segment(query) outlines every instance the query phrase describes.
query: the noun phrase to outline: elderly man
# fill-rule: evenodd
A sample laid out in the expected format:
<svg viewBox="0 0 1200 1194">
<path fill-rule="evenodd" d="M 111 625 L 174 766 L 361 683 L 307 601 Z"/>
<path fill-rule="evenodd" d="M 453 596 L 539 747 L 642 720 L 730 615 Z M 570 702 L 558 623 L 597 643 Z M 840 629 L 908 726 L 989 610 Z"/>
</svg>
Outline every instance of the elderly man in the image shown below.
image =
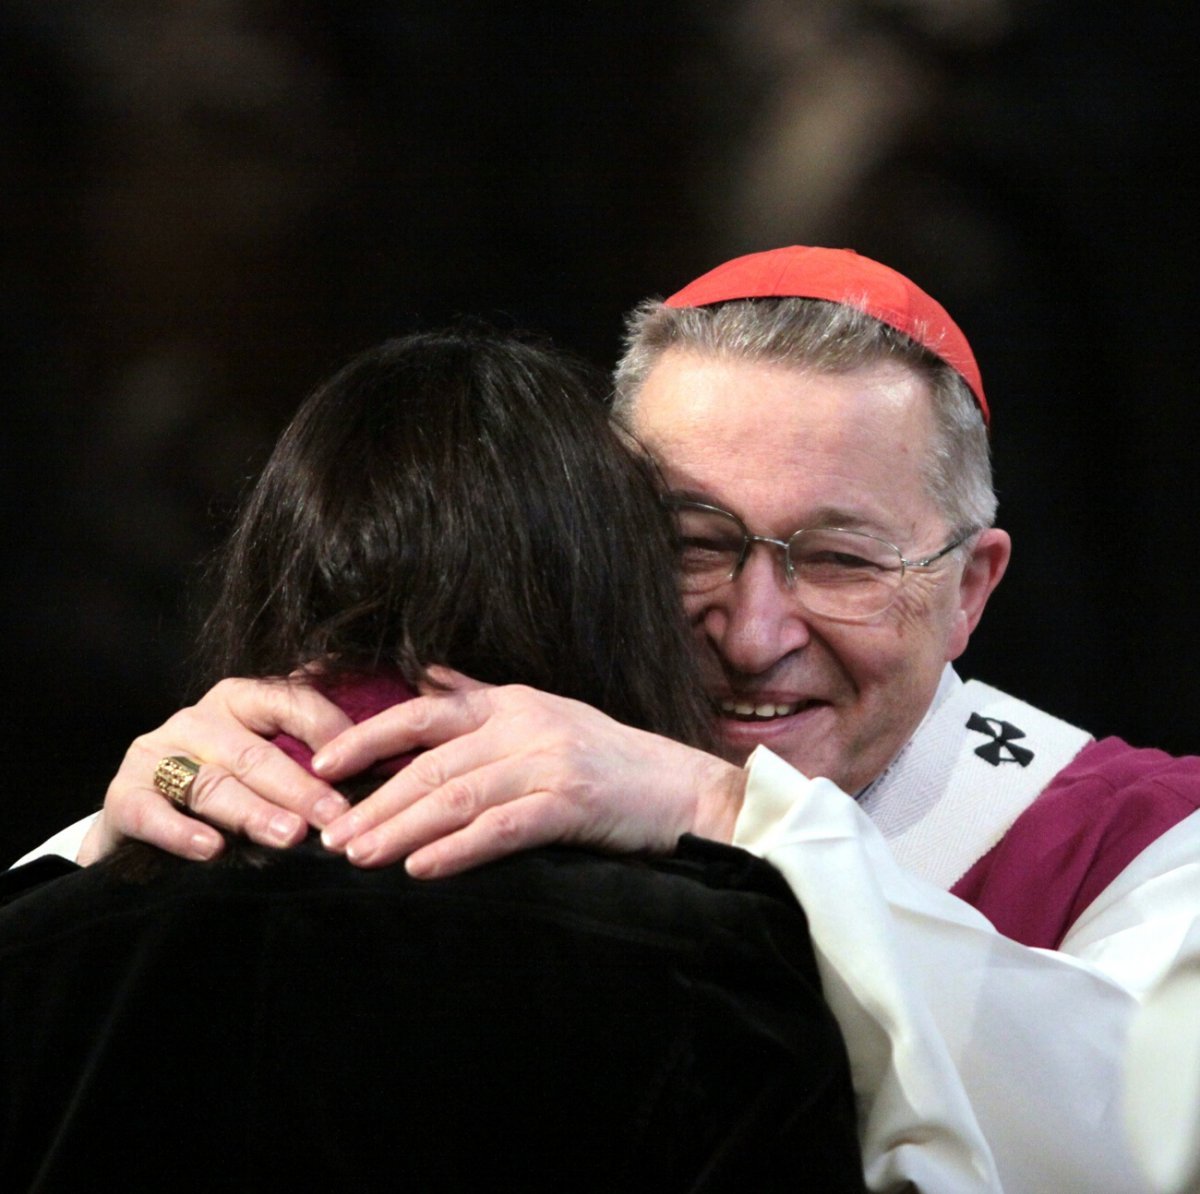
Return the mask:
<svg viewBox="0 0 1200 1194">
<path fill-rule="evenodd" d="M 1200 763 L 1101 741 L 986 685 L 962 683 L 947 665 L 961 654 L 1009 560 L 1009 537 L 994 526 L 983 385 L 967 340 L 939 304 L 898 273 L 847 251 L 792 247 L 733 260 L 631 318 L 629 349 L 617 372 L 617 411 L 660 459 L 680 532 L 682 590 L 718 719 L 723 761 L 615 724 L 589 709 L 521 688 L 484 689 L 466 678 L 350 731 L 311 691 L 228 682 L 133 746 L 80 853 L 85 861 L 129 833 L 198 858 L 220 848 L 208 828 L 180 816 L 150 783 L 163 756 L 185 755 L 201 761 L 186 800 L 205 815 L 278 845 L 320 824 L 326 845 L 369 867 L 404 856 L 414 876 L 443 875 L 530 845 L 554 840 L 668 852 L 684 830 L 745 845 L 777 865 L 809 914 L 828 999 L 846 1035 L 858 1090 L 868 1182 L 874 1190 L 1139 1190 L 1143 1181 L 1123 1142 L 1119 1076 L 1125 1036 L 1139 996 L 1166 968 L 1200 908 Z M 368 801 L 347 812 L 328 788 L 292 770 L 254 736 L 283 726 L 319 746 L 316 770 L 332 780 L 413 744 L 435 747 Z"/>
</svg>

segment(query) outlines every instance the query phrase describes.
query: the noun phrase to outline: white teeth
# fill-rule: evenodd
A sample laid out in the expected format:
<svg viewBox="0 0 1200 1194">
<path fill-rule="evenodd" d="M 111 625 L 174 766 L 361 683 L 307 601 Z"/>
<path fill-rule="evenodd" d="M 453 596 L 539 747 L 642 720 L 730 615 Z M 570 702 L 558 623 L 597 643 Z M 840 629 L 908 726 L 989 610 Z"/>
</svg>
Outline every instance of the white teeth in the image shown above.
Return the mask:
<svg viewBox="0 0 1200 1194">
<path fill-rule="evenodd" d="M 801 701 L 785 704 L 770 702 L 755 704 L 748 701 L 739 701 L 731 699 L 725 699 L 718 702 L 722 713 L 742 718 L 753 718 L 763 720 L 779 717 L 789 716 L 797 712 L 804 706 L 805 702 Z"/>
</svg>

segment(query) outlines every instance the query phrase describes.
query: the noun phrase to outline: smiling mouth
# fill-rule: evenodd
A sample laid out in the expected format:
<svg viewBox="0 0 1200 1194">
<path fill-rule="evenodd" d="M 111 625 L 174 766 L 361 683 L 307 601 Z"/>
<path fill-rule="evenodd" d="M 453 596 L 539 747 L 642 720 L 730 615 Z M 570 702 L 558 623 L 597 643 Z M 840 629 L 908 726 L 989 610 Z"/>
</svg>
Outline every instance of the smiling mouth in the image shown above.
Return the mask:
<svg viewBox="0 0 1200 1194">
<path fill-rule="evenodd" d="M 730 698 L 717 701 L 716 706 L 721 716 L 747 722 L 760 722 L 791 716 L 817 703 L 812 701 L 797 701 L 788 703 L 768 702 L 755 702 Z"/>
</svg>

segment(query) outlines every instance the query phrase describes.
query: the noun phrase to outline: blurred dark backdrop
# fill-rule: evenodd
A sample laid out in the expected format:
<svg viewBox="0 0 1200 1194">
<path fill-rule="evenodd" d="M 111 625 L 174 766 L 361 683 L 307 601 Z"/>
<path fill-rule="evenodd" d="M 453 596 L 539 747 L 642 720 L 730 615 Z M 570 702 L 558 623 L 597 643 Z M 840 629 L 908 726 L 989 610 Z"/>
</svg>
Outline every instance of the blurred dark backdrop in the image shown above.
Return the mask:
<svg viewBox="0 0 1200 1194">
<path fill-rule="evenodd" d="M 198 573 L 241 486 L 302 394 L 350 353 L 397 331 L 467 312 L 542 330 L 602 364 L 615 358 L 622 312 L 645 294 L 666 293 L 726 256 L 793 241 L 853 246 L 907 272 L 949 306 L 974 343 L 992 402 L 1002 521 L 1016 537 L 1015 562 L 962 666 L 1091 729 L 1182 752 L 1200 750 L 1192 677 L 1200 671 L 1200 633 L 1193 618 L 1197 530 L 1195 336 L 1196 89 L 1188 6 L 1091 0 L 606 0 L 570 6 L 437 0 L 379 3 L 8 0 L 0 9 L 0 244 L 0 329 L 6 386 L 2 468 L 5 502 L 3 864 L 97 804 L 129 738 L 161 721 L 189 691 L 188 656 Z"/>
</svg>

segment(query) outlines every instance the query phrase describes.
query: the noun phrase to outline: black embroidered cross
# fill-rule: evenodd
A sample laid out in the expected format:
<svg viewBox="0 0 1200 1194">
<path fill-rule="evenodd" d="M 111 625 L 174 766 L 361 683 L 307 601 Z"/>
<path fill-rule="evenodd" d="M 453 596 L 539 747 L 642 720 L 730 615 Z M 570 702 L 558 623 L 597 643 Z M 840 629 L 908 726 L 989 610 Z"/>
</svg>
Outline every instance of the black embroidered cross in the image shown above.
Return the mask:
<svg viewBox="0 0 1200 1194">
<path fill-rule="evenodd" d="M 972 713 L 967 723 L 967 728 L 987 735 L 992 740 L 976 748 L 975 753 L 994 767 L 1007 762 L 1016 762 L 1024 768 L 1034 759 L 1034 752 L 1026 747 L 1014 744 L 1014 740 L 1026 737 L 1025 732 L 1001 719 L 984 717 L 977 713 Z"/>
</svg>

